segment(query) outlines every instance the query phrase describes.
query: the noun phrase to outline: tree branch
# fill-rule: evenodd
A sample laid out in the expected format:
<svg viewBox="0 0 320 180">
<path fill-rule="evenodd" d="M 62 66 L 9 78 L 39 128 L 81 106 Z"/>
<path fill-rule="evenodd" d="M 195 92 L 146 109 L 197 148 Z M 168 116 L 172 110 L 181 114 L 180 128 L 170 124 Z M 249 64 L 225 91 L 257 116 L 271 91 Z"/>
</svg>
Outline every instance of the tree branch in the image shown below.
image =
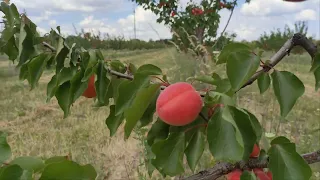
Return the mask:
<svg viewBox="0 0 320 180">
<path fill-rule="evenodd" d="M 217 163 L 214 167 L 200 172 L 194 175 L 184 178 L 182 179 L 185 180 L 214 180 L 218 178 L 231 172 L 236 169 L 246 169 L 263 168 L 267 168 L 268 166 L 268 160 L 262 160 L 262 161 L 257 158 L 253 159 L 249 159 L 248 163 L 240 162 L 234 164 L 223 162 Z M 320 162 L 320 150 L 311 153 L 305 154 L 302 155 L 302 156 L 308 164 L 312 164 L 315 163 Z"/>
<path fill-rule="evenodd" d="M 267 65 L 263 67 L 263 69 L 255 73 L 238 91 L 243 88 L 247 86 L 252 84 L 255 80 L 257 80 L 259 76 L 265 72 L 267 72 L 269 71 L 275 66 L 287 55 L 289 55 L 291 50 L 296 46 L 300 46 L 306 50 L 312 58 L 313 58 L 317 50 L 317 46 L 313 44 L 313 42 L 308 39 L 303 35 L 300 33 L 296 33 L 293 37 L 286 41 L 284 45 L 272 56 L 270 60 L 270 64 Z"/>
</svg>

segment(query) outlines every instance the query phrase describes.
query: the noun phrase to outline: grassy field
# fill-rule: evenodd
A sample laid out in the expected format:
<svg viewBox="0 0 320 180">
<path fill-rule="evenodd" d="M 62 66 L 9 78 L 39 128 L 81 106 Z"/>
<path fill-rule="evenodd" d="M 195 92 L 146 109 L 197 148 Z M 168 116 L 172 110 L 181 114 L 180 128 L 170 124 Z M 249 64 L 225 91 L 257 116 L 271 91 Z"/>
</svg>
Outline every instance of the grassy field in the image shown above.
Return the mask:
<svg viewBox="0 0 320 180">
<path fill-rule="evenodd" d="M 123 140 L 123 128 L 120 129 L 114 138 L 110 138 L 105 120 L 110 110 L 106 107 L 98 109 L 92 107 L 94 101 L 82 97 L 75 103 L 71 110 L 71 116 L 63 120 L 63 113 L 54 98 L 46 104 L 46 84 L 53 74 L 49 71 L 45 72 L 37 89 L 31 91 L 27 83 L 18 80 L 18 73 L 4 56 L 0 62 L 0 79 L 1 83 L 0 94 L 0 129 L 9 132 L 9 142 L 15 156 L 23 156 L 27 155 L 40 156 L 45 158 L 56 155 L 66 155 L 70 152 L 74 160 L 84 164 L 89 163 L 93 164 L 99 173 L 99 180 L 106 179 L 118 180 L 123 179 L 143 179 L 144 169 L 141 165 L 142 159 L 141 134 L 135 133 L 127 142 Z M 261 120 L 266 132 L 281 135 L 288 137 L 297 144 L 297 150 L 301 153 L 309 152 L 320 148 L 320 131 L 312 132 L 320 127 L 320 92 L 315 92 L 313 74 L 309 72 L 311 59 L 307 54 L 286 56 L 285 61 L 276 68 L 293 72 L 305 83 L 306 91 L 287 118 L 282 120 L 279 116 L 279 108 L 271 88 L 264 94 L 260 96 L 256 82 L 251 86 L 240 91 L 238 101 L 239 106 L 247 108 Z M 116 58 L 125 62 L 131 62 L 137 65 L 148 63 L 161 67 L 168 76 L 173 78 L 169 79 L 171 83 L 182 80 L 195 73 L 196 62 L 190 56 L 177 54 L 174 49 L 162 49 L 160 50 L 136 51 L 109 51 L 103 53 L 109 58 Z M 207 158 L 211 155 L 207 151 L 202 159 L 198 170 L 212 166 L 213 158 Z M 312 165 L 313 169 L 318 171 L 313 174 L 313 179 L 320 179 L 320 164 Z M 265 60 L 271 56 L 272 51 L 265 53 Z M 211 66 L 215 70 L 220 71 L 221 67 Z M 162 179 L 155 174 L 154 179 Z"/>
</svg>

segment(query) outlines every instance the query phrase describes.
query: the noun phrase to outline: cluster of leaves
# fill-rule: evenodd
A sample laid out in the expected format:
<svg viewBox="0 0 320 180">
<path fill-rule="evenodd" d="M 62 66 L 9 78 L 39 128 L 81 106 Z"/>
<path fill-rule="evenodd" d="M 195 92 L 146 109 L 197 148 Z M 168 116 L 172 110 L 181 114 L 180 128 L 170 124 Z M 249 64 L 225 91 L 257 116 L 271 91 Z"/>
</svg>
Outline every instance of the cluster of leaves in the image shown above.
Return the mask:
<svg viewBox="0 0 320 180">
<path fill-rule="evenodd" d="M 147 138 L 147 154 L 146 162 L 150 176 L 155 169 L 165 176 L 175 176 L 184 172 L 183 161 L 185 156 L 190 167 L 193 171 L 198 164 L 207 144 L 211 153 L 216 160 L 235 162 L 242 160 L 247 161 L 255 143 L 258 143 L 262 136 L 262 128 L 256 117 L 247 110 L 236 106 L 234 93 L 246 83 L 259 68 L 262 53 L 256 53 L 246 45 L 238 43 L 232 43 L 225 47 L 219 56 L 217 64 L 226 64 L 227 78 L 221 78 L 218 74 L 214 74 L 193 78 L 197 80 L 215 86 L 215 90 L 207 92 L 204 97 L 204 105 L 202 111 L 206 116 L 200 116 L 191 124 L 180 127 L 170 126 L 159 119 L 153 122 L 153 117 L 156 107 L 156 101 L 161 89 L 162 84 L 152 80 L 156 75 L 166 81 L 166 77 L 160 68 L 150 64 L 146 64 L 138 67 L 132 64 L 126 65 L 117 60 L 105 61 L 101 52 L 95 48 L 87 50 L 77 47 L 74 43 L 70 48 L 60 33 L 60 27 L 50 32 L 49 37 L 51 46 L 45 45 L 52 51 L 39 51 L 37 47 L 42 44 L 43 38 L 36 33 L 36 26 L 24 15 L 19 14 L 14 4 L 9 5 L 3 2 L 0 9 L 5 15 L 5 29 L 2 36 L 6 41 L 0 50 L 9 56 L 10 60 L 17 61 L 17 65 L 20 69 L 20 79 L 29 81 L 31 89 L 35 88 L 45 68 L 54 67 L 55 73 L 47 86 L 47 102 L 54 96 L 58 100 L 58 104 L 64 112 L 64 117 L 69 116 L 71 106 L 82 94 L 88 86 L 88 80 L 92 75 L 96 76 L 95 87 L 97 94 L 96 107 L 110 107 L 110 113 L 106 119 L 106 124 L 110 131 L 110 135 L 114 136 L 120 125 L 124 122 L 124 135 L 126 140 L 129 138 L 134 128 L 139 128 L 151 125 Z M 91 166 L 82 166 L 70 161 L 54 158 L 53 163 L 47 163 L 39 159 L 29 159 L 17 162 L 7 162 L 0 168 L 0 179 L 8 177 L 25 176 L 30 177 L 30 173 L 42 173 L 40 179 L 63 179 L 63 177 L 72 177 L 86 179 L 92 179 L 96 174 Z M 269 165 L 275 180 L 279 180 L 289 176 L 295 179 L 308 179 L 311 175 L 311 169 L 297 152 L 294 144 L 284 137 L 278 137 L 271 142 L 271 148 L 266 151 L 270 161 Z M 304 85 L 295 75 L 289 72 L 274 70 L 272 74 L 264 73 L 257 81 L 262 94 L 272 84 L 281 108 L 281 114 L 284 118 L 290 111 L 299 97 L 304 93 Z M 1 133 L 0 145 L 0 157 L 1 163 L 9 159 L 8 152 L 8 146 L 5 140 L 6 136 Z M 312 71 L 314 71 L 318 89 L 320 82 L 320 55 L 319 52 L 313 60 Z"/>
<path fill-rule="evenodd" d="M 157 23 L 163 23 L 170 26 L 172 30 L 177 31 L 182 27 L 190 34 L 195 35 L 202 44 L 204 38 L 212 38 L 216 37 L 216 35 L 220 20 L 220 16 L 218 13 L 221 9 L 226 8 L 230 9 L 234 6 L 237 6 L 235 1 L 228 2 L 225 0 L 203 0 L 199 5 L 191 1 L 188 3 L 184 10 L 178 10 L 179 0 L 161 0 L 158 2 L 154 1 L 138 0 L 132 0 L 146 9 L 150 10 L 158 16 Z"/>
</svg>

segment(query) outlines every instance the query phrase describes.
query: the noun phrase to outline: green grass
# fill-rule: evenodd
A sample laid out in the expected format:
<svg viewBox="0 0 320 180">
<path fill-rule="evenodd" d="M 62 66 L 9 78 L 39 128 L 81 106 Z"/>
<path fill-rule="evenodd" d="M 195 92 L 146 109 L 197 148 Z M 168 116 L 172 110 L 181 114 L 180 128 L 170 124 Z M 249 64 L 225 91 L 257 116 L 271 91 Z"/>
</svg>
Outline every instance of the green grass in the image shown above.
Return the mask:
<svg viewBox="0 0 320 180">
<path fill-rule="evenodd" d="M 128 141 L 124 141 L 123 128 L 120 128 L 115 137 L 110 138 L 105 120 L 110 110 L 106 107 L 97 109 L 93 107 L 93 100 L 81 97 L 74 105 L 71 110 L 71 116 L 63 120 L 63 112 L 59 107 L 55 98 L 46 104 L 46 84 L 50 79 L 52 75 L 50 71 L 45 72 L 38 87 L 31 91 L 27 83 L 18 80 L 18 71 L 4 59 L 0 62 L 0 129 L 9 132 L 9 142 L 12 148 L 14 156 L 24 156 L 28 155 L 46 157 L 71 153 L 73 159 L 84 164 L 89 163 L 93 164 L 99 173 L 99 179 L 143 179 L 141 173 L 145 174 L 144 167 L 139 166 L 141 162 L 140 156 L 143 152 L 141 144 L 145 133 L 140 131 L 134 134 Z M 302 153 L 320 149 L 320 131 L 313 133 L 311 131 L 320 128 L 320 93 L 314 91 L 314 76 L 309 71 L 311 59 L 307 54 L 287 56 L 276 68 L 293 72 L 305 83 L 306 91 L 287 118 L 283 121 L 279 116 L 279 107 L 271 88 L 260 96 L 256 83 L 240 91 L 238 101 L 239 106 L 247 108 L 258 117 L 267 132 L 283 135 L 289 138 L 297 144 L 297 150 Z M 115 58 L 125 62 L 130 62 L 139 66 L 146 63 L 154 64 L 162 68 L 165 74 L 167 74 L 171 83 L 184 80 L 188 77 L 199 73 L 196 62 L 190 56 L 178 54 L 174 49 L 162 49 L 158 50 L 132 51 L 108 51 L 103 53 L 109 58 Z M 213 166 L 214 160 L 210 154 L 206 151 L 201 160 L 198 170 Z M 210 64 L 212 70 L 220 72 L 222 67 Z M 320 166 L 316 164 L 311 167 L 319 172 Z M 267 52 L 264 59 L 270 58 L 272 52 Z M 155 173 L 153 179 L 162 179 Z M 314 173 L 313 179 L 315 179 L 318 174 Z M 189 170 L 185 174 L 192 174 Z"/>
</svg>

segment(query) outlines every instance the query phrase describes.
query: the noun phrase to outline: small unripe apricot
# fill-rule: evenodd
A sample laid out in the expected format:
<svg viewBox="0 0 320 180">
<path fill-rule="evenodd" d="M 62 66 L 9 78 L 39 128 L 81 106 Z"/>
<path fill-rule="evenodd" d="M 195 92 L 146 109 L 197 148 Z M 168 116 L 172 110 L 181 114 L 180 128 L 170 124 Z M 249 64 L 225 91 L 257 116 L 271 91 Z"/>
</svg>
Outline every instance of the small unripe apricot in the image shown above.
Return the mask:
<svg viewBox="0 0 320 180">
<path fill-rule="evenodd" d="M 197 118 L 202 108 L 202 99 L 199 93 L 195 90 L 191 84 L 183 82 L 178 82 L 170 85 L 161 92 L 157 100 L 156 105 L 156 110 L 158 115 L 161 120 L 170 125 L 175 126 L 183 126 L 192 122 Z"/>
<path fill-rule="evenodd" d="M 256 144 L 254 144 L 253 150 L 251 154 L 250 153 L 250 157 L 259 157 L 260 151 L 260 149 L 258 145 Z"/>
</svg>

